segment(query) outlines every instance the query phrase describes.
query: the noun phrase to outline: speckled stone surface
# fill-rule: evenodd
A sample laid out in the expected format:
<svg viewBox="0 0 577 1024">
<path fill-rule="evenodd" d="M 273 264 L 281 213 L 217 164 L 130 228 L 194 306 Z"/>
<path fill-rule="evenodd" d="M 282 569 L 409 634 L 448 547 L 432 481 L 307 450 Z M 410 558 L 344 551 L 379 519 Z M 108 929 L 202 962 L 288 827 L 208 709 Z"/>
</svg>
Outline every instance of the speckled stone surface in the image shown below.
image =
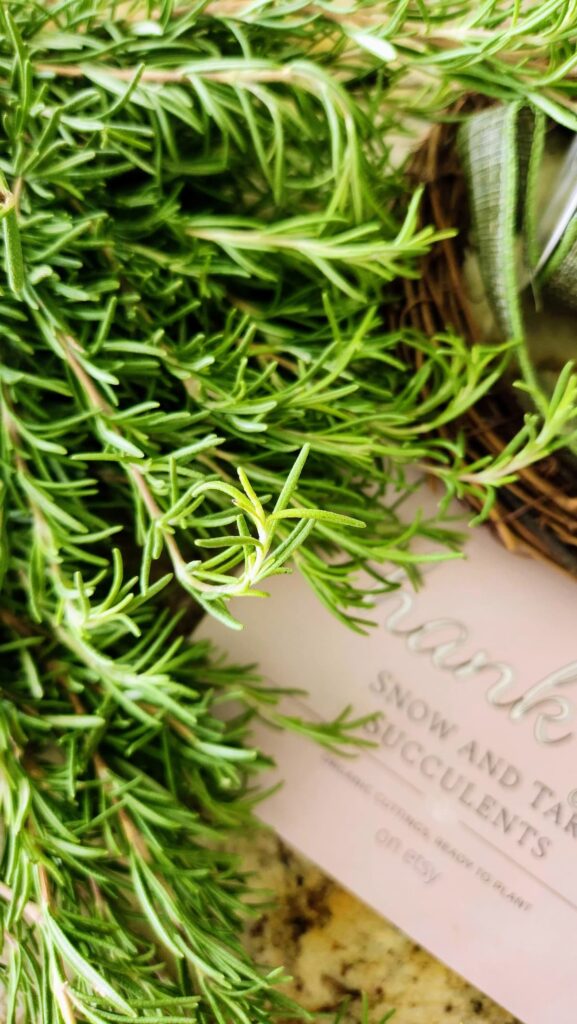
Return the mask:
<svg viewBox="0 0 577 1024">
<path fill-rule="evenodd" d="M 522 1024 L 447 968 L 390 923 L 351 895 L 270 833 L 264 831 L 259 837 L 252 836 L 241 844 L 240 851 L 246 867 L 254 873 L 254 882 L 274 893 L 275 905 L 265 911 L 249 925 L 245 942 L 258 962 L 274 966 L 283 965 L 294 981 L 285 990 L 310 1011 L 335 1011 L 347 997 L 351 1000 L 341 1024 L 353 1024 L 361 1019 L 361 992 L 368 998 L 370 1023 L 375 1024 L 392 1008 L 396 1010 L 391 1024 Z"/>
</svg>

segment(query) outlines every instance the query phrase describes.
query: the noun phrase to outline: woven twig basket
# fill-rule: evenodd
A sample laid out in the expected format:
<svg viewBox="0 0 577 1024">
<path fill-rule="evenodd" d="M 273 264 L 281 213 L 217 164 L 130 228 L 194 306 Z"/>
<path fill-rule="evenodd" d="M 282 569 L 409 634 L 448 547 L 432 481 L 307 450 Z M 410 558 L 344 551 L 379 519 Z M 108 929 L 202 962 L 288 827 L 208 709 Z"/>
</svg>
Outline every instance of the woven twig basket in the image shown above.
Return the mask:
<svg viewBox="0 0 577 1024">
<path fill-rule="evenodd" d="M 438 243 L 424 260 L 421 278 L 405 282 L 404 321 L 431 336 L 450 327 L 472 342 L 482 340 L 480 325 L 476 324 L 474 309 L 468 297 L 464 274 L 465 251 L 469 232 L 469 215 L 466 183 L 456 146 L 457 124 L 435 125 L 411 160 L 410 173 L 424 189 L 421 217 L 423 224 L 433 224 L 440 229 L 458 228 L 457 236 Z M 550 562 L 577 576 L 577 458 L 569 452 L 562 451 L 522 471 L 515 482 L 501 487 L 490 515 L 490 522 L 497 536 L 508 549 L 524 552 Z M 502 385 L 469 411 L 457 426 L 465 434 L 467 451 L 473 460 L 487 454 L 494 456 L 501 452 L 522 424 L 523 411 L 511 389 Z M 468 98 L 456 112 L 470 114 L 488 105 L 485 99 Z"/>
</svg>

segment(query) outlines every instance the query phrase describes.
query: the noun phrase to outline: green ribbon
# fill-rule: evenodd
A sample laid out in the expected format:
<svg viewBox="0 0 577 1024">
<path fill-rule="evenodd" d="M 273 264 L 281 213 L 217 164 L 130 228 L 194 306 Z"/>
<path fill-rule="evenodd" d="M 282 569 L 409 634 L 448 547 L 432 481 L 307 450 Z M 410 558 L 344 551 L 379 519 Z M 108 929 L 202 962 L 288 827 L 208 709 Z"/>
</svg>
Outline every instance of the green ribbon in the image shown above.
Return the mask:
<svg viewBox="0 0 577 1024">
<path fill-rule="evenodd" d="M 467 181 L 476 249 L 486 293 L 503 338 L 519 340 L 519 363 L 537 401 L 544 394 L 527 350 L 521 295 L 528 279 L 546 298 L 577 309 L 577 218 L 573 219 L 558 246 L 537 276 L 533 271 L 538 262 L 537 219 L 538 213 L 537 190 L 545 143 L 545 118 L 542 113 L 520 102 L 488 108 L 470 117 L 460 126 L 457 139 L 459 153 Z"/>
</svg>

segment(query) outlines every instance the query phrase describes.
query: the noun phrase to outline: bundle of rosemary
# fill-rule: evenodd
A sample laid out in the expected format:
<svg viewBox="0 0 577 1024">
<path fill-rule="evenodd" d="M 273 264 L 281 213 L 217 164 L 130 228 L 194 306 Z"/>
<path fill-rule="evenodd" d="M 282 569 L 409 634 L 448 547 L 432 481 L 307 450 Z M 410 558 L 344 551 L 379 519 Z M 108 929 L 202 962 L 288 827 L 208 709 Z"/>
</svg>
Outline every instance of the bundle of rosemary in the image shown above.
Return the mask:
<svg viewBox="0 0 577 1024">
<path fill-rule="evenodd" d="M 394 155 L 408 116 L 430 119 L 469 86 L 507 98 L 526 92 L 573 122 L 564 81 L 577 61 L 570 46 L 577 12 L 573 0 L 532 4 L 396 1 L 342 6 L 291 2 L 115 3 L 111 0 L 23 0 L 0 6 L 1 210 L 4 243 L 0 306 L 1 598 L 0 795 L 2 810 L 0 909 L 7 1022 L 263 1022 L 298 1013 L 278 992 L 279 971 L 261 972 L 244 953 L 239 937 L 251 887 L 222 845 L 227 833 L 249 824 L 263 757 L 249 745 L 254 716 L 307 731 L 306 722 L 286 722 L 275 706 L 278 694 L 188 637 L 196 612 L 210 613 L 235 626 L 226 604 L 233 595 L 261 595 L 265 578 L 294 566 L 344 624 L 363 630 L 372 598 L 354 582 L 357 569 L 369 569 L 376 588 L 388 586 L 383 563 L 413 566 L 412 538 L 424 535 L 454 547 L 457 537 L 442 523 L 402 517 L 407 467 L 430 468 L 449 493 L 491 493 L 520 461 L 533 462 L 554 449 L 575 418 L 573 378 L 491 475 L 484 464 L 467 468 L 461 443 L 440 439 L 438 428 L 459 418 L 497 379 L 509 357 L 510 344 L 468 345 L 449 331 L 432 339 L 395 323 L 390 311 L 398 278 L 418 275 L 419 260 L 442 236 L 417 226 L 418 195 L 411 195 Z M 314 739 L 335 747 L 355 739 L 355 721 L 347 714 L 324 726 L 309 726 Z"/>
</svg>

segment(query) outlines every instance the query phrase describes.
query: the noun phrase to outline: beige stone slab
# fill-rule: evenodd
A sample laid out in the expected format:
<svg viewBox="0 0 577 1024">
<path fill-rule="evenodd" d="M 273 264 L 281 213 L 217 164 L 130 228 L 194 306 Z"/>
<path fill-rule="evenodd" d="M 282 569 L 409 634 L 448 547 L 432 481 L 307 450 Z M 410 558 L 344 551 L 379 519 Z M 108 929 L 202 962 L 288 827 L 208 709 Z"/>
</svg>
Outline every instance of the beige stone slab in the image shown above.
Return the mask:
<svg viewBox="0 0 577 1024">
<path fill-rule="evenodd" d="M 517 1020 L 412 941 L 393 925 L 347 892 L 313 865 L 287 847 L 271 833 L 264 831 L 258 838 L 253 835 L 241 844 L 242 860 L 254 874 L 254 883 L 272 891 L 276 904 L 265 911 L 249 926 L 246 941 L 251 952 L 259 962 L 274 966 L 284 965 L 293 980 L 286 991 L 310 1011 L 335 1011 L 346 997 L 351 1001 L 341 1024 L 353 1024 L 361 1020 L 361 993 L 368 998 L 370 1024 L 377 1024 L 389 1010 L 396 1009 L 391 1024 L 521 1024 Z"/>
</svg>

